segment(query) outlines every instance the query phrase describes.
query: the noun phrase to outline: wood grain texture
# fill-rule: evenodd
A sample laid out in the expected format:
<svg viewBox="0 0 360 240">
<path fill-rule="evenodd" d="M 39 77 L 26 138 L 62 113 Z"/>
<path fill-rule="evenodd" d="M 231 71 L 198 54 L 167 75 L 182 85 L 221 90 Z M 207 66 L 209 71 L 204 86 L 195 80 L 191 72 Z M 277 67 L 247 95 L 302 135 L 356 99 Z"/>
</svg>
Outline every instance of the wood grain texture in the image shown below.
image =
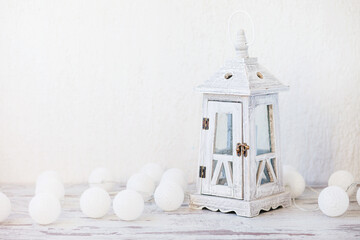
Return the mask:
<svg viewBox="0 0 360 240">
<path fill-rule="evenodd" d="M 281 151 L 280 136 L 280 113 L 278 103 L 278 94 L 266 94 L 268 95 L 263 95 L 251 97 L 249 109 L 249 113 L 250 137 L 249 135 L 250 143 L 249 141 L 250 148 L 257 145 L 256 140 L 255 107 L 263 105 L 271 105 L 272 113 L 272 124 L 270 124 L 271 143 L 272 153 L 276 155 L 273 156 L 271 155 L 263 154 L 257 155 L 256 150 L 249 151 L 249 160 L 254 159 L 248 164 L 250 165 L 249 176 L 251 182 L 250 185 L 250 199 L 256 199 L 274 194 L 279 193 L 284 191 L 283 185 L 282 172 Z M 276 177 L 273 182 L 267 184 L 261 185 L 257 174 L 259 166 L 254 162 L 258 162 L 263 159 L 269 160 L 275 156 L 276 162 L 276 169 L 274 169 Z M 253 183 L 254 179 L 257 179 L 257 183 Z M 264 170 L 260 168 L 261 172 Z"/>
<path fill-rule="evenodd" d="M 202 136 L 200 146 L 200 151 L 199 168 L 205 166 L 206 168 L 206 176 L 199 179 L 197 186 L 197 193 L 206 194 L 202 195 L 196 194 L 191 196 L 191 205 L 193 208 L 200 209 L 205 207 L 212 210 L 219 210 L 223 212 L 235 211 L 238 215 L 250 217 L 257 216 L 260 210 L 267 210 L 281 206 L 286 207 L 290 201 L 289 195 L 284 193 L 284 188 L 282 182 L 282 173 L 280 141 L 280 128 L 278 100 L 278 94 L 270 94 L 251 96 L 238 96 L 222 94 L 204 94 L 203 113 L 203 118 L 209 119 L 209 129 L 202 129 Z M 258 155 L 256 147 L 257 145 L 255 110 L 259 106 L 271 106 L 271 114 L 269 127 L 271 131 L 271 154 L 267 153 Z M 232 135 L 232 154 L 221 157 L 215 151 L 217 118 L 216 117 L 218 113 L 232 113 L 233 122 L 231 131 Z M 231 162 L 233 166 L 233 173 L 225 167 L 226 186 L 218 183 L 220 167 L 226 166 Z M 249 144 L 250 148 L 247 155 L 238 156 L 236 150 L 236 145 L 241 143 Z M 265 184 L 260 183 L 266 165 L 271 174 L 271 180 Z M 220 196 L 240 199 L 244 199 L 244 202 L 234 201 L 227 199 L 216 198 L 216 196 Z M 270 163 L 271 159 L 277 162 L 274 166 Z M 251 203 L 251 201 L 256 201 L 256 203 Z M 218 163 L 214 164 L 215 159 Z"/>
<path fill-rule="evenodd" d="M 247 42 L 244 30 L 241 29 L 238 33 L 234 43 L 236 58 L 226 61 L 223 67 L 218 71 L 208 80 L 196 88 L 199 91 L 204 93 L 223 94 L 232 94 L 245 96 L 248 95 L 273 93 L 289 89 L 279 81 L 266 69 L 257 63 L 257 58 L 249 58 Z"/>
<path fill-rule="evenodd" d="M 55 223 L 47 226 L 40 226 L 34 223 L 27 213 L 27 206 L 33 194 L 33 186 L 4 185 L 0 188 L 12 201 L 13 213 L 0 226 L 0 239 L 88 239 L 214 239 L 339 239 L 360 239 L 360 207 L 352 197 L 349 209 L 343 216 L 336 218 L 328 218 L 319 211 L 313 212 L 304 212 L 292 207 L 265 212 L 254 218 L 244 218 L 231 213 L 227 214 L 203 210 L 193 210 L 188 207 L 188 199 L 178 211 L 165 213 L 158 209 L 153 202 L 146 203 L 144 214 L 136 221 L 129 222 L 121 221 L 115 216 L 112 210 L 102 219 L 89 219 L 82 214 L 79 207 L 80 194 L 88 187 L 84 185 L 76 185 L 67 187 L 61 216 Z M 308 190 L 296 203 L 305 208 L 315 208 L 317 200 L 316 194 Z M 190 189 L 196 189 L 192 185 Z M 118 187 L 118 191 L 124 187 Z"/>
<path fill-rule="evenodd" d="M 278 194 L 270 195 L 266 197 L 250 201 L 246 201 L 237 199 L 222 197 L 199 194 L 191 194 L 189 204 L 190 207 L 196 209 L 208 209 L 214 211 L 220 211 L 224 213 L 235 212 L 237 215 L 247 217 L 253 217 L 258 216 L 261 211 L 268 211 L 272 209 L 276 209 L 280 207 L 289 207 L 291 202 L 289 192 L 284 192 Z"/>
</svg>

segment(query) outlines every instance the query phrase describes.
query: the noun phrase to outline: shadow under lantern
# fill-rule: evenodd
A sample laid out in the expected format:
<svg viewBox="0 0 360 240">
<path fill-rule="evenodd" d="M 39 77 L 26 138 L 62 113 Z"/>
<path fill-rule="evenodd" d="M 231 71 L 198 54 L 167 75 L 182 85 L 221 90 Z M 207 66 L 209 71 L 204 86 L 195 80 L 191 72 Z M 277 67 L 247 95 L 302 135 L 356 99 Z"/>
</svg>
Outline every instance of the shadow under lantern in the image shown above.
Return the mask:
<svg viewBox="0 0 360 240">
<path fill-rule="evenodd" d="M 195 89 L 203 93 L 203 112 L 197 192 L 190 196 L 190 207 L 199 209 L 206 208 L 214 211 L 229 212 L 234 211 L 237 215 L 251 217 L 258 215 L 262 209 L 266 211 L 280 207 L 286 207 L 290 205 L 290 195 L 285 190 L 283 185 L 280 146 L 278 91 L 289 89 L 279 81 L 257 62 L 257 58 L 249 58 L 248 53 L 248 48 L 244 31 L 240 29 L 237 34 L 235 43 L 236 57 L 226 62 L 224 66 L 210 79 Z"/>
</svg>

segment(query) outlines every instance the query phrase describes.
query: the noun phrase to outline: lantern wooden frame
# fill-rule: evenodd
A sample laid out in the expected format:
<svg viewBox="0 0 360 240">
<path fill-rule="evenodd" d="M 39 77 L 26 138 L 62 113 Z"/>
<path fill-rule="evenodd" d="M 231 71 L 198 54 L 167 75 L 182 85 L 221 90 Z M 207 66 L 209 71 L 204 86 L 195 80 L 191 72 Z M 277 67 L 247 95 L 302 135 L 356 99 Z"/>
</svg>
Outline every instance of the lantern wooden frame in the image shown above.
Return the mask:
<svg viewBox="0 0 360 240">
<path fill-rule="evenodd" d="M 234 211 L 237 215 L 251 217 L 258 215 L 262 209 L 266 211 L 280 207 L 286 207 L 290 205 L 290 197 L 283 187 L 281 160 L 278 92 L 289 89 L 271 75 L 267 70 L 257 63 L 257 58 L 248 58 L 246 39 L 243 30 L 238 33 L 235 47 L 237 54 L 236 58 L 229 61 L 209 80 L 197 88 L 203 95 L 203 120 L 201 136 L 199 167 L 199 175 L 197 179 L 197 193 L 190 195 L 190 207 L 199 209 L 206 208 L 214 211 L 229 212 Z M 269 139 L 264 143 L 269 144 L 269 149 L 262 154 L 258 148 L 256 122 L 261 115 L 256 116 L 261 108 L 265 109 L 265 118 L 268 124 L 265 129 Z M 220 129 L 225 129 L 226 137 L 221 139 L 226 139 L 226 150 L 219 153 L 215 145 L 218 137 L 217 123 L 224 123 L 227 127 Z"/>
</svg>

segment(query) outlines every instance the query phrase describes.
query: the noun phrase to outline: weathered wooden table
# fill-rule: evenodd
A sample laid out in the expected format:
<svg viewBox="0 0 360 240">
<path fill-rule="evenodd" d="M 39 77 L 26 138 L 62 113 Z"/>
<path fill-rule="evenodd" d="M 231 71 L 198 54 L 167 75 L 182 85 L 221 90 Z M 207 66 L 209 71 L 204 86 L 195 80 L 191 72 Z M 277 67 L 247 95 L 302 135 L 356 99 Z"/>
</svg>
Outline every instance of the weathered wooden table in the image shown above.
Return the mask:
<svg viewBox="0 0 360 240">
<path fill-rule="evenodd" d="M 153 201 L 146 203 L 144 213 L 138 220 L 130 222 L 120 221 L 114 214 L 112 210 L 103 219 L 89 219 L 82 214 L 79 207 L 79 195 L 88 187 L 84 185 L 75 185 L 66 187 L 66 197 L 63 203 L 62 215 L 55 223 L 45 226 L 41 226 L 34 223 L 28 214 L 28 204 L 33 194 L 33 187 L 28 186 L 2 185 L 1 190 L 11 199 L 13 212 L 6 221 L 0 224 L 0 239 L 127 239 L 318 239 L 360 239 L 360 207 L 352 197 L 349 209 L 343 216 L 336 218 L 331 218 L 324 215 L 319 211 L 311 212 L 305 212 L 298 209 L 293 206 L 285 209 L 280 208 L 272 211 L 263 213 L 254 218 L 244 218 L 231 213 L 227 214 L 205 210 L 193 210 L 188 208 L 186 201 L 180 209 L 174 212 L 164 212 L 157 208 Z M 317 194 L 307 190 L 297 204 L 305 208 L 316 208 Z"/>
</svg>

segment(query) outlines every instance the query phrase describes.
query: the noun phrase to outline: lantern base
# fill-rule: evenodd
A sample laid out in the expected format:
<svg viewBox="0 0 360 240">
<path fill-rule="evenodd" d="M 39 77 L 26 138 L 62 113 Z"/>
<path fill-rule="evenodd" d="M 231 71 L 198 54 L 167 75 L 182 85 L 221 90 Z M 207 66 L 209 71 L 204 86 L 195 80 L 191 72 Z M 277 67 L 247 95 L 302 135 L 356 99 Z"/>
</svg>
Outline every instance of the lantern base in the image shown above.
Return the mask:
<svg viewBox="0 0 360 240">
<path fill-rule="evenodd" d="M 287 191 L 282 193 L 276 194 L 266 197 L 249 201 L 247 201 L 222 197 L 208 195 L 196 194 L 191 194 L 189 206 L 194 209 L 201 209 L 206 208 L 212 211 L 220 211 L 225 213 L 230 212 L 235 212 L 237 215 L 247 217 L 253 217 L 259 215 L 261 210 L 266 211 L 280 207 L 287 207 L 291 205 L 290 197 L 290 193 Z"/>
</svg>

